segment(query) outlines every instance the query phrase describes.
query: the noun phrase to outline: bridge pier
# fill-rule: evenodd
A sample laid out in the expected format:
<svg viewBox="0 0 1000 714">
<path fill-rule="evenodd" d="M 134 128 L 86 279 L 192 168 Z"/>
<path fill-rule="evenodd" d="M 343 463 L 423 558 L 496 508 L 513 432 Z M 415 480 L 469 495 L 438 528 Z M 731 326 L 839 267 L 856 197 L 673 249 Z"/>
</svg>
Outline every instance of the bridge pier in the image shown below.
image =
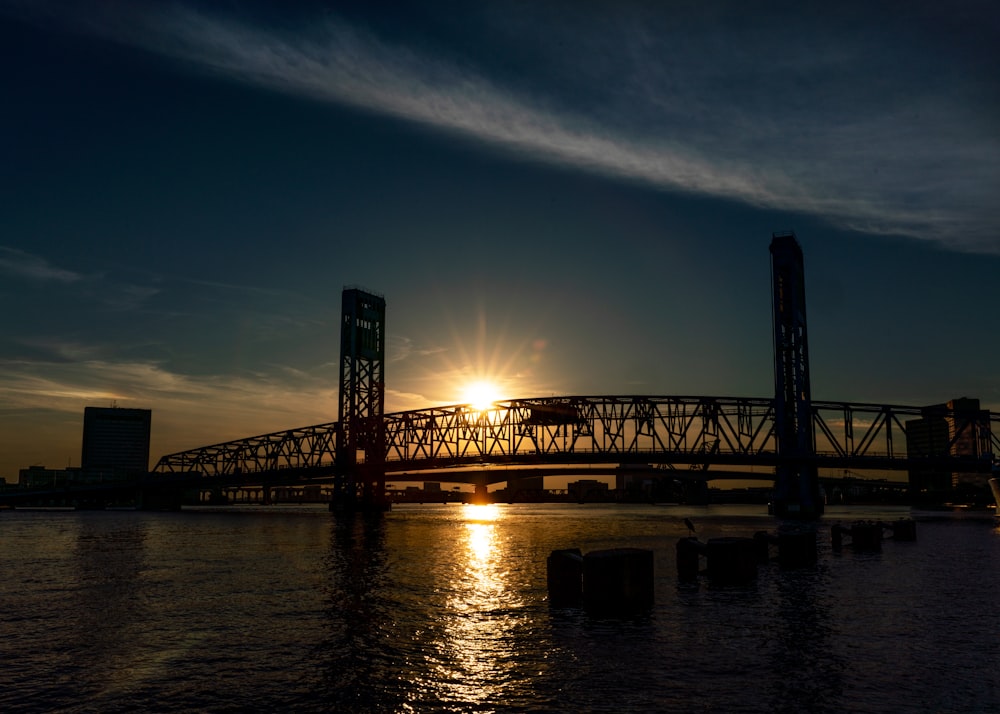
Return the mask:
<svg viewBox="0 0 1000 714">
<path fill-rule="evenodd" d="M 474 485 L 474 491 L 472 503 L 478 505 L 482 505 L 489 504 L 491 501 L 489 496 L 487 484 L 483 483 L 479 483 Z"/>
<path fill-rule="evenodd" d="M 824 514 L 824 502 L 816 468 L 809 466 L 779 466 L 776 470 L 774 494 L 772 507 L 773 513 L 777 518 L 785 520 L 816 520 Z"/>
<path fill-rule="evenodd" d="M 208 505 L 218 506 L 219 505 L 230 505 L 230 500 L 227 496 L 222 488 L 213 488 L 208 493 L 208 497 L 207 501 Z M 199 498 L 199 502 L 203 499 Z"/>
<path fill-rule="evenodd" d="M 177 511 L 181 510 L 183 494 L 181 488 L 171 487 L 161 487 L 147 486 L 137 489 L 135 497 L 135 505 L 137 510 L 152 511 Z"/>
<path fill-rule="evenodd" d="M 390 511 L 391 506 L 385 485 L 384 465 L 376 464 L 372 466 L 355 466 L 353 472 L 337 474 L 329 506 L 330 512 L 355 512 L 378 513 Z"/>
<path fill-rule="evenodd" d="M 707 505 L 709 502 L 709 488 L 707 480 L 693 480 L 682 483 L 682 489 L 683 503 L 691 505 Z"/>
</svg>

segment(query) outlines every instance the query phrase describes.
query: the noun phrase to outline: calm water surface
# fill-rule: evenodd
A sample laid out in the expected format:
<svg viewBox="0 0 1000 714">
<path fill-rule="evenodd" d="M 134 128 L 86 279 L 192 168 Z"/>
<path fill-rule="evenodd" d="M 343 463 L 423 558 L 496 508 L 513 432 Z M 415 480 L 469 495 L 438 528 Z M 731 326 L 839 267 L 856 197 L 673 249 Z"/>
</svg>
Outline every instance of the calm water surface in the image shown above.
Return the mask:
<svg viewBox="0 0 1000 714">
<path fill-rule="evenodd" d="M 775 523 L 755 506 L 698 507 L 569 505 L 475 506 L 402 506 L 381 520 L 337 519 L 319 507 L 169 512 L 0 512 L 0 712 L 252 711 L 409 712 L 441 711 L 984 712 L 1000 712 L 1000 528 L 992 517 L 918 515 L 918 542 L 886 542 L 880 553 L 831 552 L 830 522 L 909 515 L 908 510 L 834 510 L 820 529 L 819 565 L 791 572 L 766 565 L 752 585 L 725 588 L 677 583 L 674 549 L 689 516 L 703 539 L 772 529 Z M 655 552 L 656 605 L 648 616 L 628 621 L 594 619 L 577 610 L 552 610 L 546 600 L 545 559 L 554 548 L 579 547 L 584 551 L 623 546 L 647 547 Z"/>
</svg>

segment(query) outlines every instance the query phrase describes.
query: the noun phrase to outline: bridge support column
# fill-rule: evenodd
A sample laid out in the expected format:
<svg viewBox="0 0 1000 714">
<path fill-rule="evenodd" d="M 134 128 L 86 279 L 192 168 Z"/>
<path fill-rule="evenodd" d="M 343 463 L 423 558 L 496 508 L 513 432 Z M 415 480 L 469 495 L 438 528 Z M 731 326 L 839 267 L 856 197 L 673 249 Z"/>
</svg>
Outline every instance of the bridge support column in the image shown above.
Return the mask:
<svg viewBox="0 0 1000 714">
<path fill-rule="evenodd" d="M 208 501 L 208 505 L 229 505 L 230 501 L 226 494 L 222 488 L 214 488 L 209 492 Z"/>
<path fill-rule="evenodd" d="M 374 513 L 391 511 L 391 506 L 385 486 L 384 463 L 374 465 L 356 465 L 351 473 L 337 473 L 329 507 L 330 512 L 365 512 Z"/>
<path fill-rule="evenodd" d="M 773 503 L 773 514 L 781 519 L 792 520 L 816 520 L 824 513 L 825 505 L 819 482 L 817 469 L 813 466 L 782 465 L 777 467 Z"/>
<path fill-rule="evenodd" d="M 369 511 L 387 511 L 388 502 L 385 490 L 385 466 L 386 446 L 384 416 L 385 364 L 385 317 L 386 305 L 384 297 L 353 288 L 343 290 L 342 300 L 340 367 L 340 395 L 336 450 L 337 474 L 334 499 L 331 503 L 331 510 L 358 509 Z"/>
<path fill-rule="evenodd" d="M 709 489 L 707 480 L 691 480 L 683 483 L 682 487 L 683 491 L 683 503 L 691 505 L 707 505 L 709 502 Z"/>
<path fill-rule="evenodd" d="M 779 463 L 776 469 L 773 514 L 782 519 L 812 520 L 821 516 L 824 510 L 816 466 L 812 463 L 815 456 L 808 354 L 803 255 L 794 233 L 773 234 L 771 245 L 775 394 L 775 433 Z"/>
<path fill-rule="evenodd" d="M 135 503 L 137 510 L 151 511 L 155 510 L 160 511 L 170 510 L 175 511 L 181 510 L 183 494 L 179 488 L 145 486 L 136 491 Z"/>
<path fill-rule="evenodd" d="M 488 504 L 491 502 L 488 491 L 488 486 L 484 483 L 480 484 L 475 484 L 472 502 L 473 504 L 482 505 Z"/>
</svg>

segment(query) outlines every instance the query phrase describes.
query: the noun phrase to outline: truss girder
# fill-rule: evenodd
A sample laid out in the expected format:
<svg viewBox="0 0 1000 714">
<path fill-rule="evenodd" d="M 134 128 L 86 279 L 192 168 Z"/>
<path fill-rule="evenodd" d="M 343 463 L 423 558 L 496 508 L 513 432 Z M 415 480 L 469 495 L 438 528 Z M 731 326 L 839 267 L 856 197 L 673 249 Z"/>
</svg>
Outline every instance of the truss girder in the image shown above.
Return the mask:
<svg viewBox="0 0 1000 714">
<path fill-rule="evenodd" d="M 199 448 L 162 457 L 153 471 L 161 473 L 178 473 L 197 472 L 213 476 L 274 471 L 290 468 L 307 468 L 331 465 L 335 457 L 335 423 L 331 423 L 267 434 Z"/>
<path fill-rule="evenodd" d="M 441 467 L 473 463 L 612 463 L 685 464 L 700 468 L 719 464 L 772 465 L 779 459 L 776 446 L 774 401 L 764 398 L 647 396 L 576 396 L 504 401 L 482 412 L 464 404 L 385 414 L 385 461 L 396 469 Z M 198 472 L 210 476 L 262 473 L 293 469 L 332 467 L 336 454 L 337 423 L 328 423 L 231 441 L 163 456 L 154 470 L 157 474 Z M 906 419 L 922 416 L 921 407 L 814 401 L 811 407 L 818 463 L 876 465 L 882 468 L 904 468 L 905 448 L 899 440 Z M 990 414 L 987 428 L 977 435 L 981 459 L 1000 454 L 1000 414 Z M 540 419 L 538 414 L 555 413 L 558 418 Z"/>
</svg>

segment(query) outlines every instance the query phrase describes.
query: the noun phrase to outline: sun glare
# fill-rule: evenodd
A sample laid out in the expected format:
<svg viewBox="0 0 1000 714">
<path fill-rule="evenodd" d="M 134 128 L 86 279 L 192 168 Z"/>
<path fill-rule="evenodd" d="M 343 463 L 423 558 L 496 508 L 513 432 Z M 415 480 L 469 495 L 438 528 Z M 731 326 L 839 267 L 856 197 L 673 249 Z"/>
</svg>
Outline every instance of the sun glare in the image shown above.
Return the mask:
<svg viewBox="0 0 1000 714">
<path fill-rule="evenodd" d="M 467 404 L 477 411 L 484 411 L 490 409 L 501 397 L 499 389 L 492 383 L 485 381 L 477 381 L 467 384 L 464 388 L 462 394 L 462 399 L 463 403 Z"/>
</svg>

